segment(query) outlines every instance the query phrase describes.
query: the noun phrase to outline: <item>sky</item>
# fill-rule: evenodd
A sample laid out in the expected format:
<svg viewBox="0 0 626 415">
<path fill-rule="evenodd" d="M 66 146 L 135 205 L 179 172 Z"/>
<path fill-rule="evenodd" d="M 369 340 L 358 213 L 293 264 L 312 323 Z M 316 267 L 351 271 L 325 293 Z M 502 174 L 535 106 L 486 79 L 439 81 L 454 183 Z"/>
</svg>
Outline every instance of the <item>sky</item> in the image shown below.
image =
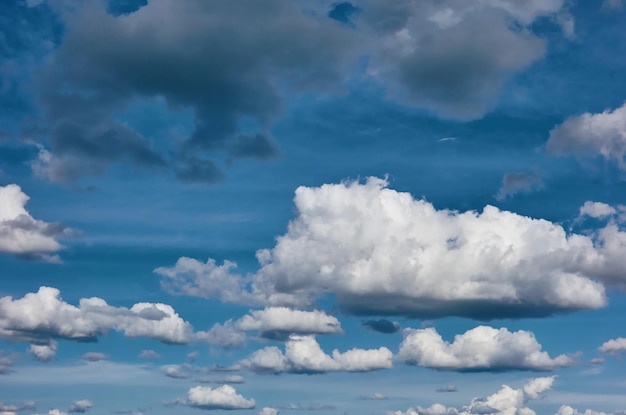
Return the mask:
<svg viewBox="0 0 626 415">
<path fill-rule="evenodd" d="M 287 415 L 622 415 L 626 413 L 626 199 L 626 2 L 615 0 L 352 0 L 348 2 L 277 0 L 5 0 L 0 7 L 0 415 L 218 414 Z"/>
</svg>

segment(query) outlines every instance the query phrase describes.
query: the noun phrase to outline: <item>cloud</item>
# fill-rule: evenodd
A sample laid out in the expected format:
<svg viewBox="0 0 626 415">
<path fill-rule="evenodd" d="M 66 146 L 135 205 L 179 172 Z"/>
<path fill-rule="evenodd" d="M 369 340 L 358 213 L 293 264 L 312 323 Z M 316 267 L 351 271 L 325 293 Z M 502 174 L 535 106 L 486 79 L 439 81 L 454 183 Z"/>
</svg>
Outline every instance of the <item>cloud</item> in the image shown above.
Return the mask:
<svg viewBox="0 0 626 415">
<path fill-rule="evenodd" d="M 7 354 L 5 351 L 0 349 L 0 375 L 6 375 L 13 372 L 12 366 L 13 366 L 18 357 L 18 354 L 14 353 Z"/>
<path fill-rule="evenodd" d="M 600 412 L 588 409 L 583 412 L 579 412 L 575 409 L 568 405 L 562 405 L 556 413 L 555 415 L 606 415 L 608 414 L 604 412 Z"/>
<path fill-rule="evenodd" d="M 29 351 L 37 360 L 46 362 L 50 360 L 55 357 L 58 348 L 58 344 L 55 340 L 51 340 L 46 344 L 31 344 L 29 350 Z"/>
<path fill-rule="evenodd" d="M 499 90 L 505 81 L 542 57 L 546 50 L 545 41 L 532 33 L 531 25 L 541 17 L 556 16 L 562 11 L 564 2 L 560 0 L 541 2 L 494 1 L 460 2 L 431 0 L 427 1 L 378 2 L 370 0 L 362 0 L 354 3 L 363 11 L 357 15 L 356 26 L 373 32 L 378 50 L 374 52 L 368 70 L 370 76 L 380 79 L 387 87 L 391 96 L 407 104 L 426 109 L 442 117 L 458 119 L 468 119 L 479 118 L 494 106 Z M 573 19 L 567 27 L 573 28 Z"/>
<path fill-rule="evenodd" d="M 187 343 L 192 340 L 193 332 L 191 325 L 180 318 L 170 305 L 155 303 L 137 303 L 130 308 L 109 306 L 103 299 L 95 297 L 80 299 L 78 308 L 61 300 L 59 289 L 49 287 L 41 287 L 36 293 L 28 293 L 23 298 L 15 300 L 9 296 L 0 298 L 0 338 L 16 341 L 27 341 L 36 343 L 55 338 L 83 341 L 93 341 L 112 330 L 118 331 L 129 337 L 142 337 L 154 339 L 166 343 Z"/>
<path fill-rule="evenodd" d="M 259 410 L 258 415 L 278 415 L 279 413 L 279 411 L 275 408 L 269 407 L 264 407 L 260 412 Z"/>
<path fill-rule="evenodd" d="M 513 172 L 511 173 L 507 173 L 503 176 L 502 185 L 495 197 L 498 200 L 502 200 L 519 193 L 528 193 L 532 191 L 543 187 L 543 183 L 541 177 L 535 174 L 531 174 L 522 172 Z"/>
<path fill-rule="evenodd" d="M 367 327 L 368 329 L 382 333 L 389 334 L 395 333 L 399 331 L 400 327 L 398 323 L 385 319 L 379 319 L 377 320 L 366 320 L 362 322 L 363 326 Z"/>
<path fill-rule="evenodd" d="M 84 413 L 86 412 L 93 407 L 93 403 L 91 401 L 87 400 L 78 400 L 73 402 L 68 411 L 70 413 Z"/>
<path fill-rule="evenodd" d="M 247 399 L 237 393 L 236 389 L 228 385 L 213 389 L 209 387 L 197 386 L 189 389 L 187 396 L 186 405 L 202 409 L 210 410 L 223 409 L 229 410 L 242 409 L 251 409 L 255 407 L 255 399 Z"/>
<path fill-rule="evenodd" d="M 620 354 L 626 352 L 626 338 L 620 338 L 612 339 L 602 344 L 598 349 L 600 352 L 610 354 Z"/>
<path fill-rule="evenodd" d="M 313 336 L 303 336 L 291 335 L 285 345 L 284 355 L 277 347 L 272 346 L 256 351 L 246 359 L 240 362 L 241 365 L 259 373 L 322 373 L 335 371 L 350 372 L 362 372 L 392 368 L 392 352 L 385 347 L 367 350 L 354 348 L 343 353 L 335 349 L 330 356 L 325 354 Z"/>
<path fill-rule="evenodd" d="M 196 341 L 204 342 L 208 344 L 218 346 L 225 349 L 234 349 L 244 347 L 246 340 L 246 335 L 232 324 L 230 320 L 223 324 L 216 323 L 209 331 L 200 331 L 195 334 Z"/>
<path fill-rule="evenodd" d="M 220 273 L 218 280 L 225 283 L 227 295 L 203 288 L 214 283 L 214 274 L 202 271 L 207 265 L 189 258 L 181 259 L 174 267 L 157 269 L 166 281 L 173 280 L 189 294 L 242 303 L 262 303 L 275 306 L 312 306 L 316 300 L 332 294 L 342 310 L 355 315 L 402 315 L 414 318 L 431 318 L 458 316 L 480 319 L 536 317 L 577 310 L 596 309 L 606 305 L 605 288 L 592 278 L 623 279 L 624 256 L 620 254 L 626 244 L 626 233 L 609 227 L 598 232 L 596 246 L 592 237 L 567 233 L 560 225 L 485 206 L 482 212 L 438 210 L 426 200 L 415 200 L 410 194 L 388 189 L 386 180 L 370 178 L 364 183 L 354 182 L 297 188 L 295 198 L 297 216 L 289 225 L 286 233 L 278 237 L 274 248 L 256 251 L 260 267 L 254 274 L 245 277 L 231 272 L 236 265 L 228 261 L 229 275 Z M 214 260 L 206 262 L 213 269 Z"/>
<path fill-rule="evenodd" d="M 315 411 L 326 411 L 336 409 L 334 405 L 330 404 L 316 403 L 317 402 L 304 404 L 296 402 L 291 402 L 287 404 L 279 406 L 280 409 L 291 410 Z"/>
<path fill-rule="evenodd" d="M 457 392 L 458 390 L 456 386 L 456 385 L 451 384 L 436 389 L 436 392 Z"/>
<path fill-rule="evenodd" d="M 278 152 L 274 139 L 268 133 L 270 123 L 280 112 L 283 100 L 281 91 L 287 88 L 293 92 L 338 84 L 345 76 L 345 62 L 352 53 L 353 32 L 327 17 L 305 12 L 292 1 L 270 0 L 261 8 L 240 0 L 219 3 L 196 0 L 182 4 L 174 0 L 152 1 L 132 13 L 116 16 L 109 14 L 100 3 L 81 3 L 62 14 L 66 28 L 61 45 L 38 71 L 36 84 L 43 116 L 36 131 L 47 143 L 54 165 L 48 177 L 57 180 L 71 180 L 81 176 L 102 174 L 111 163 L 126 161 L 148 168 L 170 167 L 182 181 L 213 182 L 225 175 L 216 163 L 218 153 L 233 158 L 265 159 L 276 156 Z M 188 111 L 193 119 L 193 130 L 181 142 L 157 143 L 114 117 L 137 102 L 160 97 L 169 112 Z M 157 144 L 171 146 L 172 160 L 166 157 Z M 252 124 L 252 131 L 241 127 L 242 123 Z"/>
<path fill-rule="evenodd" d="M 568 118 L 566 121 L 552 129 L 546 147 L 548 152 L 557 156 L 574 156 L 582 159 L 592 157 L 600 157 L 607 161 L 616 163 L 620 169 L 626 169 L 624 158 L 626 151 L 626 104 L 612 111 L 606 110 L 601 113 L 586 113 Z"/>
<path fill-rule="evenodd" d="M 462 371 L 489 371 L 493 372 L 515 370 L 550 371 L 560 367 L 567 367 L 575 364 L 575 360 L 572 356 L 561 355 L 553 359 L 544 351 L 532 332 L 522 330 L 515 332 L 510 332 L 505 328 L 497 329 L 486 326 L 479 326 L 460 335 L 456 335 L 452 343 L 444 341 L 434 328 L 404 330 L 404 339 L 400 346 L 397 358 L 411 364 L 439 370 Z"/>
<path fill-rule="evenodd" d="M 139 353 L 139 358 L 144 359 L 160 359 L 161 357 L 161 355 L 153 350 L 149 349 L 150 350 L 142 350 L 140 354 Z"/>
<path fill-rule="evenodd" d="M 467 405 L 459 407 L 447 407 L 438 403 L 434 404 L 427 408 L 423 408 L 419 406 L 415 409 L 411 408 L 404 412 L 402 411 L 388 412 L 388 415 L 467 415 L 474 414 L 507 415 L 511 414 L 528 415 L 536 415 L 535 411 L 527 407 L 526 404 L 529 400 L 535 399 L 542 393 L 550 389 L 556 376 L 532 379 L 522 388 L 518 389 L 514 389 L 504 384 L 499 391 L 485 398 L 475 398 Z"/>
<path fill-rule="evenodd" d="M 246 331 L 255 330 L 259 332 L 262 337 L 285 339 L 291 334 L 337 334 L 343 332 L 340 323 L 335 317 L 327 315 L 324 311 L 319 310 L 309 311 L 298 310 L 285 307 L 271 307 L 261 310 L 253 310 L 247 315 L 238 320 L 235 325 L 238 329 Z"/>
<path fill-rule="evenodd" d="M 60 250 L 62 246 L 56 239 L 69 236 L 75 233 L 71 229 L 55 223 L 51 224 L 33 218 L 24 207 L 29 199 L 17 184 L 10 184 L 5 186 L 0 186 L 0 199 L 3 203 L 0 207 L 0 254 L 11 254 L 28 258 L 52 261 L 58 261 L 58 257 L 49 255 Z"/>
<path fill-rule="evenodd" d="M 384 400 L 388 399 L 388 397 L 380 393 L 376 392 L 377 393 L 372 393 L 374 394 L 360 396 L 359 399 L 368 400 Z"/>
<path fill-rule="evenodd" d="M 222 378 L 214 379 L 216 378 L 197 378 L 196 381 L 202 383 L 226 384 L 241 384 L 245 382 L 245 379 L 240 375 L 229 375 Z"/>
<path fill-rule="evenodd" d="M 83 359 L 88 361 L 95 362 L 105 360 L 109 357 L 106 354 L 98 352 L 86 352 L 82 357 Z"/>
<path fill-rule="evenodd" d="M 617 213 L 616 209 L 609 205 L 605 203 L 600 202 L 586 201 L 581 207 L 579 211 L 579 217 L 588 216 L 593 218 L 602 219 L 609 217 Z"/>
<path fill-rule="evenodd" d="M 180 367 L 176 365 L 170 365 L 165 367 L 164 368 L 164 372 L 166 376 L 171 378 L 178 379 L 186 379 L 190 378 L 190 374 L 184 371 L 182 371 Z"/>
</svg>

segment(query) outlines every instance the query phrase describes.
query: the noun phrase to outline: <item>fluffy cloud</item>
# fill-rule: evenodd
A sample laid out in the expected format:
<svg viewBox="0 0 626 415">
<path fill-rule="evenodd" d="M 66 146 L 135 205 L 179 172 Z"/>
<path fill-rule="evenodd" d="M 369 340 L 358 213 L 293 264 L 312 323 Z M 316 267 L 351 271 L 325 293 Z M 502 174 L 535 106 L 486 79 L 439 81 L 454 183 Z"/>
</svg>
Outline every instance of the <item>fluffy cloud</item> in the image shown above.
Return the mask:
<svg viewBox="0 0 626 415">
<path fill-rule="evenodd" d="M 277 409 L 270 407 L 265 407 L 260 411 L 259 411 L 258 415 L 278 415 L 279 411 Z"/>
<path fill-rule="evenodd" d="M 413 105 L 428 109 L 441 116 L 460 119 L 468 119 L 480 117 L 492 107 L 503 82 L 513 74 L 522 70 L 544 55 L 546 48 L 545 41 L 533 35 L 530 26 L 541 17 L 561 15 L 573 28 L 573 20 L 565 18 L 562 0 L 523 2 L 512 0 L 497 1 L 489 0 L 466 2 L 455 0 L 438 1 L 434 0 L 421 1 L 409 0 L 398 2 L 380 2 L 369 0 L 362 0 L 355 3 L 362 9 L 356 21 L 357 27 L 364 26 L 375 33 L 377 52 L 373 54 L 368 71 L 370 75 L 383 81 L 388 87 L 391 95 Z"/>
<path fill-rule="evenodd" d="M 479 326 L 460 335 L 456 335 L 452 343 L 444 341 L 434 328 L 429 328 L 417 330 L 411 329 L 405 329 L 404 333 L 405 337 L 401 344 L 397 358 L 411 364 L 440 370 L 471 371 L 531 370 L 536 371 L 548 371 L 560 367 L 572 366 L 575 362 L 572 357 L 564 355 L 559 356 L 553 359 L 545 351 L 541 351 L 542 346 L 537 342 L 533 333 L 526 331 L 509 332 L 506 328 L 497 329 L 486 326 Z"/>
<path fill-rule="evenodd" d="M 232 296 L 234 301 L 291 306 L 312 306 L 315 300 L 331 293 L 344 311 L 362 315 L 405 315 L 411 317 L 432 318 L 454 315 L 482 319 L 509 317 L 537 317 L 559 312 L 600 308 L 606 304 L 604 287 L 590 277 L 624 278 L 624 257 L 621 253 L 626 245 L 626 234 L 615 228 L 608 228 L 597 234 L 598 247 L 592 237 L 567 233 L 560 225 L 487 206 L 481 212 L 440 210 L 424 200 L 415 200 L 410 194 L 388 189 L 386 180 L 370 178 L 365 183 L 351 182 L 324 185 L 318 188 L 300 187 L 296 190 L 295 201 L 298 216 L 289 224 L 287 233 L 277 238 L 276 247 L 257 251 L 260 268 L 254 275 L 245 278 L 234 273 L 228 276 L 227 290 L 243 289 L 243 281 L 250 281 L 251 289 Z M 176 280 L 187 292 L 198 296 L 226 298 L 203 289 L 204 279 L 200 274 L 188 272 L 190 268 L 204 266 L 198 261 L 186 259 L 184 267 L 160 268 L 158 272 Z"/>
<path fill-rule="evenodd" d="M 187 405 L 203 409 L 213 410 L 216 409 L 225 409 L 229 410 L 240 409 L 250 409 L 255 407 L 255 399 L 247 399 L 237 393 L 233 386 L 225 385 L 218 388 L 213 389 L 209 387 L 197 386 L 189 389 L 186 402 Z"/>
<path fill-rule="evenodd" d="M 300 336 L 292 335 L 286 343 L 284 355 L 276 346 L 269 347 L 256 351 L 248 358 L 241 362 L 241 365 L 259 373 L 321 373 L 333 371 L 361 372 L 392 368 L 392 352 L 385 347 L 367 350 L 355 348 L 342 353 L 335 349 L 330 356 L 325 354 L 313 336 Z"/>
<path fill-rule="evenodd" d="M 78 308 L 61 300 L 59 289 L 48 287 L 41 287 L 36 293 L 28 293 L 23 298 L 15 300 L 9 296 L 0 298 L 0 338 L 38 343 L 53 338 L 61 338 L 82 341 L 92 341 L 111 330 L 118 331 L 129 337 L 144 337 L 158 340 L 167 343 L 187 343 L 192 340 L 193 332 L 191 325 L 181 319 L 169 305 L 157 303 L 138 303 L 129 308 L 110 306 L 102 299 L 96 297 L 80 299 Z"/>
<path fill-rule="evenodd" d="M 557 156 L 572 155 L 580 158 L 595 157 L 601 157 L 607 161 L 616 163 L 620 169 L 626 169 L 624 158 L 626 151 L 626 103 L 622 106 L 612 111 L 606 110 L 601 113 L 587 113 L 569 118 L 551 131 L 546 147 L 548 152 Z"/>
<path fill-rule="evenodd" d="M 535 411 L 525 406 L 528 400 L 535 399 L 542 393 L 551 388 L 555 378 L 554 377 L 539 378 L 529 381 L 523 388 L 515 389 L 505 385 L 497 392 L 485 398 L 475 398 L 467 405 L 460 407 L 447 407 L 441 404 L 437 403 L 427 408 L 418 407 L 414 409 L 410 408 L 405 412 L 400 411 L 390 412 L 387 415 L 462 415 L 479 414 L 502 415 L 536 415 Z"/>
<path fill-rule="evenodd" d="M 599 412 L 592 410 L 588 409 L 581 413 L 575 409 L 568 405 L 562 405 L 559 409 L 555 415 L 608 415 L 604 412 Z"/>
<path fill-rule="evenodd" d="M 29 199 L 18 185 L 12 184 L 4 186 L 0 186 L 0 253 L 7 253 L 32 258 L 55 261 L 59 258 L 48 255 L 58 251 L 63 247 L 56 238 L 72 235 L 72 230 L 58 224 L 51 224 L 33 218 L 24 207 Z"/>
<path fill-rule="evenodd" d="M 235 327 L 230 320 L 223 324 L 216 323 L 210 330 L 197 332 L 195 336 L 196 340 L 206 343 L 210 345 L 218 346 L 225 349 L 234 349 L 244 347 L 246 340 L 246 334 Z"/>
<path fill-rule="evenodd" d="M 598 349 L 601 353 L 618 354 L 626 352 L 626 338 L 620 338 L 612 339 L 602 344 Z"/>
<path fill-rule="evenodd" d="M 68 411 L 70 413 L 84 413 L 86 412 L 93 407 L 93 403 L 91 401 L 87 400 L 78 400 L 73 402 Z"/>
<path fill-rule="evenodd" d="M 600 202 L 586 201 L 581 207 L 579 211 L 579 216 L 588 216 L 594 218 L 601 219 L 612 216 L 616 213 L 616 209 L 609 205 L 605 203 Z"/>
<path fill-rule="evenodd" d="M 52 359 L 56 354 L 58 346 L 58 342 L 51 340 L 46 344 L 31 344 L 29 351 L 35 358 L 41 361 L 48 361 Z"/>
<path fill-rule="evenodd" d="M 340 322 L 335 317 L 331 316 L 320 310 L 310 311 L 297 310 L 285 307 L 270 307 L 262 310 L 255 310 L 238 320 L 235 325 L 238 329 L 246 331 L 253 330 L 259 331 L 262 337 L 281 338 L 286 338 L 290 334 L 331 334 L 342 333 Z"/>
</svg>

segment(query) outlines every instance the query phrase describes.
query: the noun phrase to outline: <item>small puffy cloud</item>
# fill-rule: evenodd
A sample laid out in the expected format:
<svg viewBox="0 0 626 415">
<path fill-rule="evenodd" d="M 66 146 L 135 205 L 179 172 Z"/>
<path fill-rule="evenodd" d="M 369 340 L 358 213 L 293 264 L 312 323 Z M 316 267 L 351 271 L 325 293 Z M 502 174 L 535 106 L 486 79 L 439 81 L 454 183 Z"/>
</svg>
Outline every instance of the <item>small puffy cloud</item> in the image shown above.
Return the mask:
<svg viewBox="0 0 626 415">
<path fill-rule="evenodd" d="M 411 364 L 440 370 L 463 371 L 496 371 L 517 370 L 550 371 L 560 367 L 567 367 L 575 364 L 575 359 L 570 356 L 562 355 L 552 358 L 544 351 L 532 332 L 522 330 L 515 332 L 510 332 L 505 328 L 497 329 L 486 326 L 479 326 L 460 335 L 456 335 L 452 343 L 444 341 L 434 328 L 429 328 L 417 330 L 411 329 L 405 329 L 404 333 L 405 337 L 401 344 L 397 358 Z"/>
<path fill-rule="evenodd" d="M 235 325 L 238 329 L 246 331 L 255 330 L 259 332 L 262 337 L 279 338 L 286 338 L 291 334 L 331 334 L 342 333 L 340 322 L 335 317 L 327 315 L 324 311 L 319 310 L 309 311 L 298 310 L 285 307 L 271 307 L 261 310 L 255 310 L 238 320 Z"/>
<path fill-rule="evenodd" d="M 85 360 L 94 362 L 99 361 L 105 360 L 108 358 L 106 354 L 98 352 L 87 352 L 81 357 Z"/>
<path fill-rule="evenodd" d="M 73 402 L 68 411 L 68 412 L 73 413 L 84 413 L 86 412 L 93 407 L 93 403 L 89 400 L 78 400 Z"/>
<path fill-rule="evenodd" d="M 532 191 L 543 187 L 543 182 L 540 176 L 536 174 L 532 174 L 521 172 L 513 172 L 507 173 L 503 176 L 501 187 L 495 197 L 498 200 L 502 200 L 519 193 L 528 193 Z"/>
<path fill-rule="evenodd" d="M 139 358 L 144 359 L 160 359 L 161 357 L 161 355 L 153 350 L 149 349 L 147 350 L 142 350 L 139 355 Z"/>
<path fill-rule="evenodd" d="M 526 406 L 527 402 L 538 397 L 540 393 L 547 391 L 552 387 L 555 377 L 551 377 L 531 379 L 523 388 L 515 389 L 504 384 L 499 391 L 485 398 L 475 398 L 467 405 L 456 407 L 447 407 L 438 403 L 434 404 L 427 408 L 423 408 L 419 406 L 416 408 L 409 408 L 406 412 L 401 411 L 389 412 L 388 415 L 474 415 L 479 414 L 488 415 L 536 415 L 536 412 Z"/>
<path fill-rule="evenodd" d="M 59 224 L 51 224 L 33 218 L 24 207 L 29 199 L 17 184 L 11 184 L 4 186 L 0 186 L 0 253 L 11 254 L 30 258 L 55 261 L 59 258 L 49 255 L 60 250 L 63 246 L 56 240 L 61 237 L 73 235 L 73 231 Z"/>
<path fill-rule="evenodd" d="M 579 216 L 588 216 L 593 218 L 602 219 L 606 218 L 613 215 L 617 212 L 615 208 L 605 203 L 600 202 L 586 201 L 581 207 L 579 211 Z"/>
<path fill-rule="evenodd" d="M 42 361 L 48 361 L 52 359 L 56 355 L 58 344 L 55 340 L 51 340 L 46 344 L 33 344 L 29 347 L 29 351 L 37 360 Z"/>
<path fill-rule="evenodd" d="M 443 387 L 438 388 L 437 387 L 436 392 L 457 392 L 458 390 L 456 386 L 457 385 L 450 384 Z"/>
<path fill-rule="evenodd" d="M 559 156 L 571 155 L 579 158 L 600 157 L 607 161 L 616 163 L 620 169 L 626 169 L 624 158 L 626 151 L 626 104 L 612 111 L 606 110 L 601 113 L 586 113 L 568 118 L 565 122 L 551 130 L 546 148 L 549 153 Z"/>
<path fill-rule="evenodd" d="M 186 404 L 197 408 L 210 410 L 223 409 L 231 410 L 240 409 L 251 409 L 255 407 L 255 399 L 247 399 L 237 393 L 236 389 L 228 385 L 224 385 L 214 389 L 209 387 L 197 386 L 189 389 L 187 396 Z"/>
<path fill-rule="evenodd" d="M 7 353 L 3 350 L 0 350 L 0 375 L 4 375 L 8 374 L 12 372 L 12 367 L 17 359 L 19 354 L 13 353 Z"/>
<path fill-rule="evenodd" d="M 264 407 L 258 413 L 258 415 L 278 415 L 279 411 L 275 408 L 269 407 Z"/>
<path fill-rule="evenodd" d="M 190 374 L 188 372 L 184 371 L 184 369 L 177 365 L 169 365 L 164 367 L 164 372 L 166 376 L 171 378 L 178 379 L 185 379 L 190 378 Z"/>
<path fill-rule="evenodd" d="M 610 354 L 620 354 L 626 352 L 626 338 L 620 338 L 612 339 L 602 344 L 598 349 L 600 352 Z"/>
<path fill-rule="evenodd" d="M 400 315 L 423 318 L 459 316 L 481 319 L 546 316 L 554 313 L 599 308 L 606 305 L 605 288 L 593 278 L 624 278 L 624 256 L 619 253 L 626 244 L 626 233 L 611 228 L 597 235 L 597 246 L 591 236 L 567 233 L 560 225 L 487 206 L 480 213 L 473 211 L 459 212 L 436 208 L 425 200 L 415 200 L 410 194 L 388 189 L 386 180 L 370 177 L 365 183 L 351 182 L 324 185 L 316 188 L 298 187 L 295 198 L 297 216 L 289 225 L 286 233 L 278 238 L 275 247 L 257 251 L 260 268 L 245 281 L 250 281 L 250 290 L 242 290 L 242 277 L 236 274 L 219 276 L 234 302 L 290 306 L 312 306 L 316 300 L 331 294 L 343 310 L 356 315 Z M 213 277 L 195 271 L 206 266 L 197 260 L 185 259 L 186 266 L 156 270 L 194 295 L 226 299 L 223 294 L 203 289 L 205 277 L 213 285 Z"/>
<path fill-rule="evenodd" d="M 363 326 L 371 330 L 376 331 L 381 333 L 390 334 L 398 332 L 400 329 L 400 325 L 396 322 L 385 319 L 379 319 L 377 320 L 366 320 L 362 322 Z"/>
<path fill-rule="evenodd" d="M 562 405 L 556 413 L 555 415 L 608 415 L 608 414 L 604 412 L 600 412 L 589 409 L 585 410 L 584 412 L 580 412 L 572 407 L 568 405 Z M 619 414 L 616 411 L 615 415 Z"/>
<path fill-rule="evenodd" d="M 392 368 L 392 352 L 384 346 L 378 349 L 352 349 L 342 353 L 337 350 L 333 351 L 331 356 L 324 353 L 313 336 L 301 336 L 291 335 L 285 345 L 284 355 L 277 347 L 272 346 L 256 351 L 248 358 L 242 361 L 241 365 L 259 373 L 321 373 L 334 371 L 361 372 Z"/>
<path fill-rule="evenodd" d="M 200 331 L 195 334 L 196 340 L 202 342 L 215 346 L 218 346 L 225 349 L 234 349 L 243 347 L 246 341 L 246 337 L 245 333 L 239 330 L 230 320 L 223 324 L 216 323 L 209 331 Z"/>
<path fill-rule="evenodd" d="M 61 300 L 59 289 L 48 287 L 41 287 L 36 293 L 29 293 L 19 299 L 14 299 L 10 296 L 0 298 L 0 338 L 16 341 L 29 341 L 37 343 L 55 338 L 83 341 L 93 341 L 112 330 L 118 331 L 129 337 L 145 337 L 168 343 L 187 343 L 192 340 L 193 332 L 191 325 L 180 318 L 170 305 L 155 303 L 137 303 L 130 308 L 109 306 L 103 299 L 95 297 L 80 299 L 78 308 Z"/>
</svg>

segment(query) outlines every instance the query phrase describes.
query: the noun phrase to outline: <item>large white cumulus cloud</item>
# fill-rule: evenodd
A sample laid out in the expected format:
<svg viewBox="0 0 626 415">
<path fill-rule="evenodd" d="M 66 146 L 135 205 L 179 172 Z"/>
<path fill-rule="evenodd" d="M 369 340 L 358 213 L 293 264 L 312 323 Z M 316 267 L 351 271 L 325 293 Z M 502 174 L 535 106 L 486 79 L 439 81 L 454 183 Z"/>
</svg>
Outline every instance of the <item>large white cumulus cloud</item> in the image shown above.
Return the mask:
<svg viewBox="0 0 626 415">
<path fill-rule="evenodd" d="M 507 385 L 503 385 L 499 391 L 485 398 L 475 398 L 467 405 L 459 407 L 447 407 L 441 404 L 437 403 L 427 408 L 423 408 L 419 406 L 416 408 L 410 408 L 406 411 L 397 411 L 388 413 L 388 415 L 462 415 L 479 414 L 502 415 L 536 415 L 535 411 L 525 406 L 529 400 L 535 399 L 542 393 L 548 390 L 552 387 L 555 377 L 551 377 L 538 378 L 530 380 L 523 388 L 516 389 L 512 388 Z"/>
<path fill-rule="evenodd" d="M 203 409 L 227 409 L 231 410 L 238 409 L 249 409 L 254 408 L 256 403 L 254 399 L 247 399 L 237 393 L 236 389 L 229 385 L 226 385 L 213 389 L 209 387 L 197 386 L 189 389 L 186 403 L 187 405 Z"/>
<path fill-rule="evenodd" d="M 455 337 L 454 341 L 450 343 L 443 340 L 439 333 L 434 328 L 420 329 L 405 329 L 404 338 L 397 357 L 408 363 L 440 370 L 473 371 L 530 370 L 537 371 L 548 371 L 560 367 L 572 366 L 576 362 L 571 356 L 561 355 L 553 359 L 544 351 L 532 332 L 522 330 L 515 332 L 510 332 L 505 328 L 497 329 L 486 326 L 479 326 Z"/>
<path fill-rule="evenodd" d="M 364 183 L 354 182 L 297 188 L 295 198 L 297 217 L 291 221 L 285 234 L 278 237 L 275 247 L 257 251 L 260 270 L 246 278 L 230 272 L 228 287 L 240 286 L 240 292 L 229 300 L 289 306 L 313 305 L 316 299 L 332 293 L 343 309 L 354 314 L 371 315 L 404 315 L 412 317 L 437 317 L 454 315 L 485 319 L 501 317 L 542 316 L 557 312 L 600 308 L 606 304 L 604 289 L 593 277 L 612 279 L 624 278 L 623 263 L 626 234 L 615 228 L 608 228 L 596 237 L 603 242 L 595 247 L 593 237 L 567 233 L 560 225 L 487 206 L 480 213 L 475 211 L 459 212 L 436 208 L 426 200 L 416 200 L 409 194 L 389 189 L 386 180 L 371 177 Z M 201 268 L 201 262 L 186 258 L 184 267 L 159 268 L 157 272 L 167 276 L 167 281 L 185 289 L 183 293 L 207 297 L 218 296 L 204 288 L 203 271 L 195 272 L 188 263 L 193 262 Z"/>
<path fill-rule="evenodd" d="M 29 256 L 44 259 L 55 259 L 47 255 L 62 249 L 62 245 L 56 239 L 71 234 L 71 230 L 58 224 L 51 224 L 33 218 L 25 208 L 27 202 L 29 198 L 16 183 L 0 187 L 0 253 Z"/>
<path fill-rule="evenodd" d="M 0 298 L 0 338 L 37 343 L 55 338 L 89 341 L 112 330 L 118 331 L 129 337 L 144 337 L 158 340 L 167 343 L 187 343 L 193 339 L 193 328 L 177 314 L 171 306 L 159 303 L 138 303 L 130 308 L 109 306 L 104 299 L 95 297 L 80 299 L 78 307 L 65 302 L 61 299 L 59 290 L 51 287 L 41 287 L 36 293 L 28 293 L 23 298 L 15 299 L 9 296 Z"/>
<path fill-rule="evenodd" d="M 302 336 L 292 335 L 286 343 L 284 353 L 274 346 L 264 348 L 255 352 L 248 358 L 240 362 L 243 366 L 260 373 L 280 373 L 284 372 L 295 373 L 321 373 L 334 371 L 357 372 L 363 372 L 391 368 L 393 355 L 391 351 L 385 347 L 367 350 L 355 348 L 342 353 L 335 349 L 330 356 L 324 352 L 313 336 Z"/>
</svg>

